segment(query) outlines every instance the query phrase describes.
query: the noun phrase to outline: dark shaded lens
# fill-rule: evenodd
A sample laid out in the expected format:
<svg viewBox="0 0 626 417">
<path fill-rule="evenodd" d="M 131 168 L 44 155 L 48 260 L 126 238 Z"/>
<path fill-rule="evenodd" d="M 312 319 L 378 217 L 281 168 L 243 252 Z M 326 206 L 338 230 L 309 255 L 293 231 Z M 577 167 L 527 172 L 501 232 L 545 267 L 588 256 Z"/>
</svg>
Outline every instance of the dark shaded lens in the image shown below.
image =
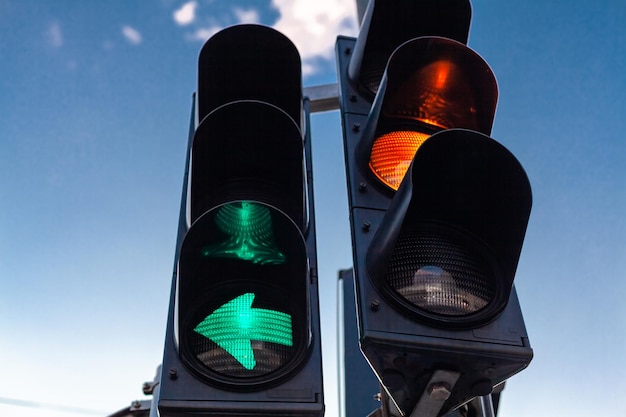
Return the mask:
<svg viewBox="0 0 626 417">
<path fill-rule="evenodd" d="M 427 312 L 445 316 L 461 316 L 475 313 L 487 306 L 495 296 L 495 290 L 493 272 L 480 254 L 451 234 L 442 233 L 438 230 L 414 230 L 401 235 L 394 250 L 385 278 L 386 284 L 412 305 Z"/>
</svg>

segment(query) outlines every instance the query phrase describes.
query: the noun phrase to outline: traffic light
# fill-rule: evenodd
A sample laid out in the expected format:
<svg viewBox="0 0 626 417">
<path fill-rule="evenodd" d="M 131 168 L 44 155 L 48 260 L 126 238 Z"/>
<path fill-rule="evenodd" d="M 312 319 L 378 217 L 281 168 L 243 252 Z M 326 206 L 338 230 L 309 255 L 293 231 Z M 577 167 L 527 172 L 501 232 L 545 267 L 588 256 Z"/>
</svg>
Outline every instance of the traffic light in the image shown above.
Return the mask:
<svg viewBox="0 0 626 417">
<path fill-rule="evenodd" d="M 320 326 L 316 269 L 316 253 L 308 101 L 302 97 L 301 61 L 298 51 L 288 38 L 271 28 L 258 25 L 238 25 L 219 31 L 204 44 L 199 56 L 197 93 L 190 132 L 190 142 L 183 192 L 177 249 L 158 405 L 160 416 L 204 415 L 229 416 L 281 415 L 317 417 L 323 415 Z"/>
<path fill-rule="evenodd" d="M 385 390 L 383 412 L 419 416 L 442 416 L 478 396 L 488 396 L 496 386 L 528 365 L 533 356 L 513 283 L 533 199 L 528 179 L 518 160 L 503 146 L 490 137 L 497 99 L 497 82 L 487 63 L 466 45 L 471 15 L 470 1 L 398 0 L 394 1 L 370 0 L 358 38 L 337 38 L 338 74 L 352 235 L 360 348 Z"/>
</svg>

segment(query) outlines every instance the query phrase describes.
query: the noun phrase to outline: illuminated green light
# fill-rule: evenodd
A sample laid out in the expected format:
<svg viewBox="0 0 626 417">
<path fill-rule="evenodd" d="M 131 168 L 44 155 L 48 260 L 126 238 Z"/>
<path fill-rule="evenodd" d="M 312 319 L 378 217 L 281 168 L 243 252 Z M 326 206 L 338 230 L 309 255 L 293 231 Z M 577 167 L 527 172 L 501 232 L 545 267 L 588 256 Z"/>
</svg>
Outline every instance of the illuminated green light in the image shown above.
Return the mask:
<svg viewBox="0 0 626 417">
<path fill-rule="evenodd" d="M 285 255 L 277 248 L 274 237 L 270 209 L 264 205 L 243 201 L 245 202 L 231 203 L 220 207 L 215 217 L 215 221 L 219 229 L 230 236 L 226 241 L 202 249 L 202 254 L 207 257 L 230 258 L 236 258 L 257 264 L 282 264 L 286 262 Z"/>
<path fill-rule="evenodd" d="M 213 341 L 236 359 L 245 369 L 252 370 L 257 365 L 251 343 L 252 340 L 266 342 L 270 342 L 287 346 L 293 346 L 292 321 L 290 315 L 282 312 L 266 309 L 252 308 L 252 303 L 255 297 L 255 293 L 247 293 L 234 298 L 215 310 L 194 328 L 197 333 Z"/>
</svg>

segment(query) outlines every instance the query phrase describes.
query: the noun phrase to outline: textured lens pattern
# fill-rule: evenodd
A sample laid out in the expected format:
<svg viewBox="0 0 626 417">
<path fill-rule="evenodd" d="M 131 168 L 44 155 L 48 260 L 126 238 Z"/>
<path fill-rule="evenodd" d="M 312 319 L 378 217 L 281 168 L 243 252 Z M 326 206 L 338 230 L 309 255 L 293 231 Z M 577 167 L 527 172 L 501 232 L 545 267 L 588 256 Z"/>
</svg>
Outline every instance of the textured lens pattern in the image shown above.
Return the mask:
<svg viewBox="0 0 626 417">
<path fill-rule="evenodd" d="M 204 365 L 213 371 L 232 377 L 250 377 L 261 376 L 274 371 L 283 366 L 293 355 L 293 342 L 292 319 L 290 315 L 283 312 L 268 309 L 253 307 L 255 293 L 245 293 L 225 303 L 205 317 L 194 329 L 195 336 L 191 347 L 193 353 Z"/>
<path fill-rule="evenodd" d="M 383 114 L 387 117 L 397 117 L 411 119 L 446 129 L 455 127 L 476 128 L 476 103 L 475 94 L 464 70 L 460 66 L 453 62 L 445 60 L 438 60 L 422 67 L 411 73 L 390 93 L 383 106 Z"/>
<path fill-rule="evenodd" d="M 431 135 L 415 131 L 394 131 L 382 135 L 376 138 L 372 147 L 369 164 L 371 170 L 384 184 L 395 190 L 397 190 L 405 175 L 419 146 Z"/>
<path fill-rule="evenodd" d="M 393 253 L 385 277 L 386 284 L 412 305 L 429 313 L 444 316 L 462 316 L 475 313 L 486 307 L 495 296 L 495 283 L 492 271 L 477 253 L 453 237 L 431 231 L 417 231 L 401 234 Z"/>
<path fill-rule="evenodd" d="M 275 243 L 273 226 L 269 208 L 263 205 L 252 202 L 245 201 L 223 205 L 218 211 L 215 220 L 218 227 L 228 238 L 221 243 L 203 248 L 202 256 L 221 258 L 233 258 L 260 264 L 280 264 L 285 262 L 285 256 L 277 247 Z"/>
<path fill-rule="evenodd" d="M 206 338 L 196 337 L 192 350 L 196 353 L 197 357 L 206 367 L 212 371 L 230 378 L 251 378 L 264 376 L 280 369 L 293 357 L 294 348 L 269 342 L 255 341 L 251 341 L 251 349 L 254 355 L 255 366 L 251 369 L 248 369 L 228 352 L 215 343 Z"/>
</svg>

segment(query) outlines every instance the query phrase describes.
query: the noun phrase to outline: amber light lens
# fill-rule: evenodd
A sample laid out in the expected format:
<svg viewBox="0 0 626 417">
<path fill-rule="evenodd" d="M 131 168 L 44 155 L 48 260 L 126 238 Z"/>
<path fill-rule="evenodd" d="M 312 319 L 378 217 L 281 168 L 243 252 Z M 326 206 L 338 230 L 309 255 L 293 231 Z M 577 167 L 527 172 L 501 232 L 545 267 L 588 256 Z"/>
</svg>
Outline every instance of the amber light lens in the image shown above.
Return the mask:
<svg viewBox="0 0 626 417">
<path fill-rule="evenodd" d="M 477 124 L 475 118 L 476 109 L 475 98 L 467 76 L 459 65 L 446 60 L 438 60 L 422 67 L 406 76 L 389 95 L 384 104 L 383 113 L 387 118 L 394 118 L 411 119 L 442 128 L 463 127 L 476 130 Z"/>
<path fill-rule="evenodd" d="M 376 138 L 372 147 L 369 164 L 371 170 L 383 183 L 394 190 L 397 190 L 407 171 L 419 146 L 430 136 L 430 133 L 423 133 L 415 131 L 394 131 L 382 135 Z"/>
<path fill-rule="evenodd" d="M 411 119 L 432 127 L 434 131 L 468 123 L 460 120 L 459 114 L 472 114 L 474 108 L 471 95 L 463 73 L 454 63 L 446 60 L 440 60 L 431 63 L 410 74 L 385 100 L 382 113 L 388 118 L 399 119 Z M 373 144 L 369 164 L 372 171 L 383 183 L 396 191 L 405 175 L 418 148 L 432 134 L 415 131 L 401 130 L 386 133 L 376 138 Z"/>
</svg>

